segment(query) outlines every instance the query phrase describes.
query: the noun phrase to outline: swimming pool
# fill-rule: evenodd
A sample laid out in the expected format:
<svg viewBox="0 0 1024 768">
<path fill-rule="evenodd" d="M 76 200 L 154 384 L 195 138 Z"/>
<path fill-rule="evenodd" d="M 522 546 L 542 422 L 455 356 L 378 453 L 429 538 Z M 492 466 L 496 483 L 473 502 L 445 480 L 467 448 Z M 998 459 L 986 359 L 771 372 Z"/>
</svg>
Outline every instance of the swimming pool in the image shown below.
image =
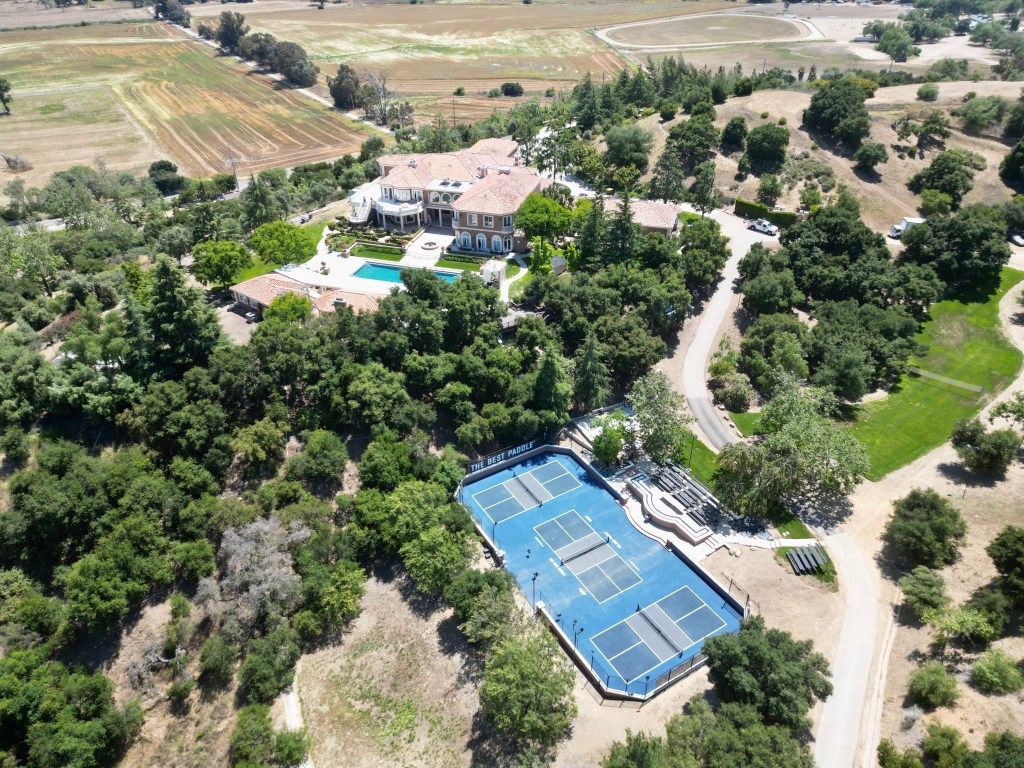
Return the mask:
<svg viewBox="0 0 1024 768">
<path fill-rule="evenodd" d="M 354 277 L 383 281 L 398 284 L 402 282 L 400 275 L 404 267 L 368 261 L 353 274 Z M 458 276 L 454 273 L 433 270 L 435 275 L 446 282 L 453 283 Z"/>
</svg>

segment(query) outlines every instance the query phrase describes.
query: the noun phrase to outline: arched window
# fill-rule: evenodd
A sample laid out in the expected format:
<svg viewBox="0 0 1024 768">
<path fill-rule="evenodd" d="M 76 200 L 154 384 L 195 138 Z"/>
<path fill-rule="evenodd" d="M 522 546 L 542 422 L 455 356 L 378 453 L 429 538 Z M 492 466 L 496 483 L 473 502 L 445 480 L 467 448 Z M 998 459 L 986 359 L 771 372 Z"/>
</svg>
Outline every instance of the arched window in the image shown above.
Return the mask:
<svg viewBox="0 0 1024 768">
<path fill-rule="evenodd" d="M 431 202 L 436 203 L 438 202 L 440 198 L 438 193 L 436 192 L 431 192 L 431 196 L 430 198 Z"/>
<path fill-rule="evenodd" d="M 471 235 L 467 232 L 461 232 L 461 246 L 467 249 L 471 248 Z"/>
<path fill-rule="evenodd" d="M 485 235 L 479 232 L 476 239 L 476 249 L 480 251 L 487 251 L 487 240 Z"/>
<path fill-rule="evenodd" d="M 494 235 L 491 242 L 491 251 L 495 253 L 500 253 L 502 250 L 502 241 L 500 236 Z"/>
<path fill-rule="evenodd" d="M 443 193 L 441 196 L 441 201 L 444 203 L 450 203 L 451 201 L 451 195 L 447 193 Z"/>
</svg>

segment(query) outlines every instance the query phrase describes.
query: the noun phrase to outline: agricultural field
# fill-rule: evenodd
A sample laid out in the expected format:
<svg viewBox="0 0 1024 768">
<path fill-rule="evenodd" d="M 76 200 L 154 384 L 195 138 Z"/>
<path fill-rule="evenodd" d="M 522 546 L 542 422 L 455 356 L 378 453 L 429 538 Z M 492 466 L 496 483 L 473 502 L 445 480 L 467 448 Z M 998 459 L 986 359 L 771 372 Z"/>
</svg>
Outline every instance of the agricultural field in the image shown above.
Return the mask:
<svg viewBox="0 0 1024 768">
<path fill-rule="evenodd" d="M 175 27 L 153 24 L 125 24 L 0 33 L 0 55 L 17 94 L 12 116 L 4 118 L 4 152 L 27 158 L 35 168 L 22 176 L 29 184 L 39 184 L 53 171 L 78 163 L 91 163 L 99 157 L 110 167 L 140 170 L 158 157 L 169 157 L 191 176 L 229 171 L 228 155 L 233 155 L 240 174 L 278 166 L 289 166 L 331 158 L 358 149 L 368 130 L 303 95 L 282 88 L 233 59 L 221 58 L 209 47 L 183 37 Z"/>
<path fill-rule="evenodd" d="M 241 9 L 253 31 L 265 32 L 303 45 L 325 76 L 333 73 L 339 63 L 348 63 L 359 71 L 367 68 L 389 72 L 389 85 L 402 96 L 450 96 L 455 87 L 463 86 L 469 96 L 480 96 L 507 80 L 520 81 L 529 94 L 542 93 L 545 89 L 570 87 L 589 70 L 599 77 L 614 75 L 626 62 L 591 32 L 592 28 L 689 12 L 700 13 L 728 6 L 717 0 L 684 3 L 648 2 L 638 4 L 606 1 L 595 3 L 406 5 L 329 5 L 323 10 L 296 10 L 294 5 L 270 2 Z M 222 9 L 218 6 L 191 6 L 194 16 L 216 16 Z M 491 103 L 482 114 L 510 105 Z"/>
</svg>

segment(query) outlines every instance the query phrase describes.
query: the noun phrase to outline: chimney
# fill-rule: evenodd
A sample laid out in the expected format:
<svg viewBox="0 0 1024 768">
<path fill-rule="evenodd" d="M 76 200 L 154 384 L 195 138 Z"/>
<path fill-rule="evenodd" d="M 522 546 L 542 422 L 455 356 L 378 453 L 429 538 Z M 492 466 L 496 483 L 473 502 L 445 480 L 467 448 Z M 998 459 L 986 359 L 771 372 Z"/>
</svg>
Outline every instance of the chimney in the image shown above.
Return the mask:
<svg viewBox="0 0 1024 768">
<path fill-rule="evenodd" d="M 482 179 L 486 177 L 488 173 L 488 164 L 484 164 L 478 167 L 478 177 Z"/>
<path fill-rule="evenodd" d="M 412 158 L 408 161 L 408 165 L 415 168 L 417 165 L 417 161 L 415 158 Z"/>
<path fill-rule="evenodd" d="M 333 300 L 333 307 L 346 306 L 347 302 L 345 298 L 340 296 L 336 296 Z"/>
<path fill-rule="evenodd" d="M 502 174 L 509 175 L 511 171 L 511 170 L 510 166 L 505 165 L 507 166 L 500 166 L 498 171 Z"/>
</svg>

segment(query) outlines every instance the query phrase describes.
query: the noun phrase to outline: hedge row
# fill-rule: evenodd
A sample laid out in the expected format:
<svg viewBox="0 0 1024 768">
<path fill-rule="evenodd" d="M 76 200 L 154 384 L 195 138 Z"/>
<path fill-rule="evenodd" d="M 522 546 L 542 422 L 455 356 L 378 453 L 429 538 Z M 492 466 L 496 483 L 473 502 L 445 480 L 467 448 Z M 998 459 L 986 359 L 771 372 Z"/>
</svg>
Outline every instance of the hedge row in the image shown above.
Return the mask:
<svg viewBox="0 0 1024 768">
<path fill-rule="evenodd" d="M 766 205 L 741 198 L 736 198 L 734 212 L 737 216 L 744 216 L 751 219 L 763 218 L 783 229 L 787 228 L 797 221 L 797 216 L 795 212 L 787 211 L 772 211 Z"/>
</svg>

